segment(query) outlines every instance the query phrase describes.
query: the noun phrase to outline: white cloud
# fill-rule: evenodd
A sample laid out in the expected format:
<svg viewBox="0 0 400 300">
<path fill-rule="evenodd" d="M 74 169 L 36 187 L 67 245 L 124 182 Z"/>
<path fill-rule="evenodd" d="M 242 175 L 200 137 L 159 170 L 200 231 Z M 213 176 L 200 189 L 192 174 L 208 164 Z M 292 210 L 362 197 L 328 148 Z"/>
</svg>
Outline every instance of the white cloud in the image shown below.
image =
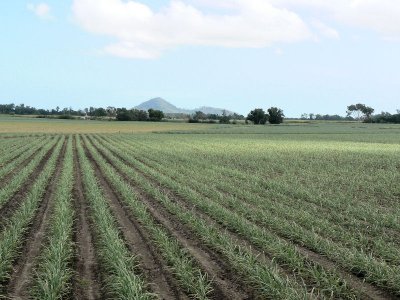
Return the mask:
<svg viewBox="0 0 400 300">
<path fill-rule="evenodd" d="M 322 22 L 318 20 L 315 20 L 311 22 L 312 26 L 323 36 L 332 39 L 339 39 L 340 37 L 339 33 L 336 30 Z"/>
<path fill-rule="evenodd" d="M 299 10 L 305 10 L 316 17 L 323 16 L 342 24 L 373 30 L 380 34 L 382 38 L 390 40 L 396 40 L 400 39 L 400 2 L 397 0 L 337 0 L 333 1 L 321 0 L 270 0 L 270 2 L 278 7 L 290 9 L 294 11 Z"/>
<path fill-rule="evenodd" d="M 30 3 L 27 6 L 27 8 L 40 18 L 49 20 L 55 18 L 51 15 L 50 10 L 51 10 L 50 6 L 45 3 L 34 4 Z"/>
<path fill-rule="evenodd" d="M 344 25 L 372 30 L 380 34 L 384 40 L 400 40 L 400 5 L 399 0 L 254 0 L 170 0 L 169 4 L 156 12 L 144 4 L 144 0 L 74 0 L 72 9 L 75 21 L 87 31 L 113 38 L 115 42 L 104 47 L 103 51 L 113 55 L 131 58 L 152 58 L 160 56 L 166 50 L 184 45 L 194 45 L 251 48 L 260 48 L 274 45 L 278 47 L 283 43 L 290 43 L 308 40 L 317 40 L 321 38 L 340 39 L 339 33 L 332 25 L 344 28 Z"/>
<path fill-rule="evenodd" d="M 284 8 L 278 8 L 263 0 L 241 0 L 223 1 L 213 6 L 223 11 L 220 13 L 205 13 L 196 6 L 176 0 L 172 0 L 169 5 L 156 12 L 146 5 L 137 1 L 107 0 L 74 0 L 73 9 L 74 17 L 78 24 L 88 31 L 93 33 L 105 35 L 115 38 L 116 42 L 105 47 L 104 51 L 117 56 L 132 58 L 151 58 L 158 57 L 165 50 L 183 45 L 192 45 L 258 48 L 269 46 L 276 43 L 288 43 L 311 39 L 312 35 L 308 27 L 297 14 Z M 208 6 L 212 6 L 211 1 L 203 0 Z"/>
</svg>

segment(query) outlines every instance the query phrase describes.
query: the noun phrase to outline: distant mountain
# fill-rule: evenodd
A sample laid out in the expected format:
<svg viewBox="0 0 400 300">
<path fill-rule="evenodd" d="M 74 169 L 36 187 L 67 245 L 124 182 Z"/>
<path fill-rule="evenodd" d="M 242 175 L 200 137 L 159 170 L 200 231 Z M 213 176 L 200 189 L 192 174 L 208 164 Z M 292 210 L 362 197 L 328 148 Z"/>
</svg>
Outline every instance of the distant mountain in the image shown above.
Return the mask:
<svg viewBox="0 0 400 300">
<path fill-rule="evenodd" d="M 151 109 L 160 110 L 164 112 L 165 113 L 192 113 L 188 110 L 186 110 L 178 108 L 172 104 L 168 102 L 162 98 L 155 98 L 144 102 L 139 105 L 135 107 L 136 109 L 145 110 Z"/>
<path fill-rule="evenodd" d="M 206 114 L 213 114 L 222 115 L 225 110 L 226 115 L 231 115 L 235 113 L 233 112 L 225 109 L 210 107 L 203 106 L 193 110 L 196 111 L 200 111 Z"/>
<path fill-rule="evenodd" d="M 176 114 L 180 113 L 185 114 L 192 114 L 196 111 L 201 111 L 206 114 L 215 114 L 222 115 L 224 110 L 224 109 L 203 106 L 192 110 L 188 109 L 183 109 L 179 108 L 160 97 L 159 98 L 155 98 L 142 103 L 134 108 L 144 110 L 151 109 L 160 110 L 168 114 Z M 233 114 L 233 112 L 225 110 L 227 114 Z"/>
</svg>

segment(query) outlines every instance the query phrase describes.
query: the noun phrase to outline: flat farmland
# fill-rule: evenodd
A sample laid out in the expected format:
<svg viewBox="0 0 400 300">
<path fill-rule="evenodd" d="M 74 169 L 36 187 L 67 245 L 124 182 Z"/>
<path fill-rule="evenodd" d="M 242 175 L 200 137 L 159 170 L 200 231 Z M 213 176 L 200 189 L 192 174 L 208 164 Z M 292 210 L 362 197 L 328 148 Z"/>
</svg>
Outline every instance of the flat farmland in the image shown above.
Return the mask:
<svg viewBox="0 0 400 300">
<path fill-rule="evenodd" d="M 69 121 L 70 127 L 49 121 L 39 130 L 35 119 L 22 122 L 5 120 L 8 127 L 2 127 L 0 137 L 0 298 L 32 299 L 399 299 L 400 290 L 400 126 L 384 125 L 321 123 L 269 126 L 133 123 Z"/>
</svg>

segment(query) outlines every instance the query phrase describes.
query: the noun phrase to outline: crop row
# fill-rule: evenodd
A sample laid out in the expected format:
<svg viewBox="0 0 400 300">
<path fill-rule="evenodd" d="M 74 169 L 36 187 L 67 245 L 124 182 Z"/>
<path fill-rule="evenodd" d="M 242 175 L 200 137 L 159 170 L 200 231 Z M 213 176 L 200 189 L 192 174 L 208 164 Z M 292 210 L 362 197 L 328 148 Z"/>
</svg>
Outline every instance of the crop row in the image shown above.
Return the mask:
<svg viewBox="0 0 400 300">
<path fill-rule="evenodd" d="M 188 163 L 188 158 L 183 155 L 177 156 L 168 156 L 168 161 L 163 150 L 163 158 L 151 152 L 151 149 L 142 147 L 135 142 L 135 147 L 130 147 L 141 160 L 163 172 L 166 169 L 164 165 L 166 161 L 177 166 L 170 171 L 174 177 L 180 177 L 182 181 L 191 179 L 197 190 L 206 192 L 207 196 L 222 197 L 227 200 L 236 201 L 240 199 L 243 204 L 252 206 L 248 209 L 262 209 L 268 219 L 278 214 L 280 218 L 291 221 L 322 237 L 347 247 L 353 247 L 360 251 L 372 252 L 375 257 L 381 258 L 387 262 L 396 265 L 400 260 L 400 240 L 396 240 L 396 235 L 384 232 L 381 227 L 368 226 L 354 219 L 349 227 L 349 221 L 343 218 L 344 214 L 339 211 L 318 211 L 314 205 L 308 206 L 304 203 L 279 192 L 279 188 L 269 189 L 255 188 L 255 184 L 238 183 L 238 179 L 234 177 L 224 181 L 221 175 L 226 173 L 224 166 L 217 170 L 212 166 L 199 165 L 199 161 L 192 158 L 191 164 L 194 168 L 189 168 L 181 161 L 185 158 Z M 202 173 L 196 172 L 201 167 Z M 315 219 L 315 215 L 321 216 Z"/>
<path fill-rule="evenodd" d="M 285 194 L 289 197 L 291 202 L 298 202 L 305 206 L 310 206 L 322 213 L 333 212 L 339 213 L 334 215 L 336 219 L 355 224 L 367 221 L 381 230 L 383 226 L 400 230 L 397 218 L 400 212 L 400 205 L 390 200 L 390 208 L 378 204 L 384 198 L 391 198 L 385 195 L 397 194 L 396 183 L 399 179 L 392 147 L 385 152 L 383 147 L 381 154 L 365 152 L 361 149 L 354 151 L 355 146 L 347 146 L 342 150 L 338 144 L 338 150 L 334 150 L 329 147 L 325 150 L 320 144 L 313 146 L 295 143 L 281 144 L 268 143 L 265 149 L 257 149 L 250 152 L 253 156 L 245 155 L 248 149 L 242 149 L 242 144 L 229 148 L 229 156 L 222 147 L 229 147 L 228 143 L 217 143 L 209 144 L 206 140 L 202 146 L 182 142 L 163 144 L 157 140 L 158 147 L 150 147 L 154 141 L 148 142 L 134 139 L 136 149 L 145 150 L 139 145 L 146 144 L 146 153 L 156 155 L 161 151 L 163 154 L 178 160 L 184 165 L 189 165 L 196 169 L 201 168 L 203 173 L 212 170 L 244 186 L 251 191 L 253 187 L 257 190 L 267 191 L 274 194 Z M 341 186 L 337 189 L 332 188 Z"/>
<path fill-rule="evenodd" d="M 132 255 L 126 246 L 121 236 L 102 190 L 96 178 L 93 167 L 90 163 L 81 144 L 81 139 L 77 136 L 77 149 L 83 182 L 85 189 L 85 194 L 90 204 L 90 212 L 93 222 L 96 235 L 97 251 L 103 268 L 107 292 L 110 297 L 117 299 L 150 299 L 154 296 L 147 291 L 147 286 L 137 271 L 137 258 Z"/>
<path fill-rule="evenodd" d="M 13 171 L 23 162 L 30 157 L 48 141 L 45 140 L 38 140 L 33 142 L 22 147 L 16 151 L 10 153 L 9 158 L 7 154 L 2 157 L 4 160 L 9 162 L 5 163 L 4 163 L 0 171 L 0 180 L 4 180 L 4 177 L 8 174 Z M 7 157 L 7 159 L 3 158 Z"/>
<path fill-rule="evenodd" d="M 112 149 L 112 146 L 105 147 L 95 142 L 95 144 L 113 163 L 116 167 L 150 195 L 156 199 L 181 222 L 187 225 L 198 237 L 215 250 L 223 255 L 237 272 L 243 276 L 248 283 L 261 293 L 273 298 L 302 298 L 306 297 L 305 291 L 294 282 L 287 279 L 286 275 L 282 273 L 273 261 L 268 265 L 259 262 L 250 249 L 240 247 L 223 231 L 217 226 L 210 224 L 200 218 L 190 210 L 187 210 L 178 203 L 172 200 L 168 195 L 164 193 L 155 185 L 150 182 L 112 154 L 109 149 Z"/>
<path fill-rule="evenodd" d="M 57 142 L 56 140 L 52 140 L 44 145 L 36 156 L 12 178 L 8 184 L 0 189 L 0 208 L 19 190 L 21 186 L 28 178 L 34 171 L 38 166 L 47 153 L 52 149 Z"/>
<path fill-rule="evenodd" d="M 218 178 L 222 180 L 213 180 L 214 184 L 226 192 L 235 193 L 245 190 L 246 194 L 267 198 L 276 198 L 276 202 L 281 202 L 287 206 L 303 211 L 308 211 L 312 214 L 318 214 L 331 224 L 343 224 L 346 230 L 352 230 L 359 232 L 367 229 L 368 235 L 373 234 L 377 237 L 383 235 L 389 240 L 394 236 L 385 231 L 385 227 L 400 229 L 397 219 L 398 213 L 392 209 L 381 211 L 381 207 L 370 203 L 364 199 L 361 203 L 348 200 L 351 195 L 338 198 L 336 194 L 334 198 L 322 196 L 324 189 L 317 191 L 310 191 L 310 188 L 299 187 L 298 182 L 303 181 L 307 173 L 298 161 L 302 161 L 307 158 L 292 153 L 287 158 L 290 164 L 284 162 L 285 157 L 281 158 L 282 154 L 276 158 L 278 162 L 272 162 L 268 164 L 263 163 L 248 173 L 243 172 L 240 168 L 249 164 L 251 160 L 243 162 L 239 158 L 237 163 L 223 163 L 224 156 L 217 156 L 221 163 L 215 158 L 210 161 L 210 157 L 201 151 L 195 151 L 196 155 L 191 155 L 191 151 L 180 149 L 173 145 L 166 145 L 161 149 L 138 140 L 130 142 L 133 151 L 152 160 L 159 158 L 161 151 L 163 157 L 168 157 L 168 162 L 184 167 L 189 166 L 185 171 L 196 170 L 202 170 L 201 175 L 208 175 L 203 178 Z M 331 178 L 320 177 L 315 182 L 331 182 L 333 178 L 343 178 L 350 181 L 354 176 L 343 174 L 343 168 L 333 164 L 337 168 L 329 171 Z M 289 174 L 285 177 L 280 173 L 288 173 L 289 167 L 294 171 L 303 170 L 301 174 Z M 329 154 L 317 159 L 325 161 L 330 159 Z M 246 189 L 232 189 L 232 185 L 238 187 L 242 186 Z M 396 164 L 385 162 L 390 166 Z M 342 174 L 337 174 L 339 168 Z M 319 173 L 314 170 L 314 176 Z M 341 192 L 337 188 L 334 192 Z M 327 164 L 324 169 L 331 166 Z M 123 141 L 118 138 L 118 142 Z M 392 206 L 397 203 L 392 202 Z M 366 222 L 368 227 L 364 226 Z"/>
<path fill-rule="evenodd" d="M 70 291 L 71 286 L 70 281 L 72 277 L 73 273 L 71 266 L 73 255 L 73 244 L 72 240 L 74 217 L 74 211 L 72 205 L 72 191 L 74 180 L 72 140 L 72 136 L 69 136 L 65 153 L 61 167 L 62 171 L 60 178 L 57 179 L 57 187 L 54 193 L 54 205 L 51 220 L 49 225 L 50 229 L 48 234 L 48 238 L 40 256 L 37 268 L 34 273 L 36 274 L 34 282 L 33 295 L 36 299 L 63 299 Z"/>
<path fill-rule="evenodd" d="M 17 256 L 24 242 L 24 235 L 27 231 L 31 222 L 35 215 L 45 192 L 46 188 L 54 173 L 59 155 L 65 139 L 64 137 L 57 141 L 56 147 L 54 149 L 42 172 L 38 175 L 31 188 L 27 193 L 26 197 L 20 206 L 7 222 L 7 224 L 0 234 L 0 289 L 2 288 L 5 282 L 9 279 L 15 257 Z M 47 147 L 51 148 L 51 144 Z"/>
<path fill-rule="evenodd" d="M 216 212 L 219 210 L 226 210 L 227 215 L 225 223 L 235 231 L 240 230 L 238 226 L 235 222 L 243 221 L 243 217 L 253 222 L 247 224 L 244 231 L 241 232 L 244 237 L 251 237 L 256 245 L 261 246 L 260 238 L 272 240 L 274 236 L 261 228 L 272 228 L 276 232 L 291 239 L 295 239 L 302 244 L 306 244 L 312 249 L 329 256 L 333 260 L 340 263 L 344 267 L 357 274 L 362 273 L 371 282 L 388 289 L 395 293 L 398 292 L 398 273 L 396 267 L 389 266 L 384 262 L 375 260 L 371 257 L 352 248 L 343 248 L 330 241 L 321 238 L 314 233 L 303 229 L 304 228 L 293 222 L 287 222 L 284 217 L 278 215 L 268 214 L 268 210 L 263 210 L 251 209 L 251 205 L 243 207 L 243 203 L 239 202 L 235 198 L 223 197 L 220 194 L 209 192 L 207 201 L 204 201 L 204 191 L 208 191 L 206 185 L 198 184 L 203 180 L 198 176 L 186 176 L 186 180 L 181 178 L 178 173 L 164 165 L 159 168 L 154 170 L 134 159 L 126 153 L 135 146 L 130 147 L 125 146 L 123 155 L 119 152 L 125 159 L 129 160 L 144 173 L 149 174 L 162 184 L 167 186 L 179 194 L 184 195 L 186 199 L 196 202 L 205 211 L 217 220 L 221 220 L 222 216 L 218 216 Z M 285 241 L 277 239 L 282 246 L 282 248 L 289 247 Z M 285 260 L 285 255 L 281 255 L 282 263 L 287 263 Z M 266 245 L 266 250 L 271 253 L 271 246 Z M 108 144 L 107 147 L 113 147 L 118 151 L 117 147 Z M 249 234 L 249 228 L 253 228 L 252 234 Z M 308 266 L 305 271 L 311 271 Z M 161 174 L 169 174 L 169 177 Z M 200 189 L 203 193 L 199 193 Z"/>
</svg>

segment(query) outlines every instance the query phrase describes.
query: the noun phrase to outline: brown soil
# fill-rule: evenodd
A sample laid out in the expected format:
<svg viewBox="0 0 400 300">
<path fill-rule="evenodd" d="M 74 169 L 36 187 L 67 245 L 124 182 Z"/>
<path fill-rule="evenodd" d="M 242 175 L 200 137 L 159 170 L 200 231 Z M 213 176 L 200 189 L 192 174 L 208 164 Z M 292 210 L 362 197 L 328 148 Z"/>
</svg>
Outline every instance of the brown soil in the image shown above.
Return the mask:
<svg viewBox="0 0 400 300">
<path fill-rule="evenodd" d="M 38 165 L 33 171 L 26 181 L 22 184 L 19 190 L 0 208 L 0 231 L 5 226 L 7 221 L 20 205 L 25 198 L 27 194 L 30 190 L 39 174 L 42 172 L 55 147 L 55 144 L 46 154 L 42 159 Z"/>
<path fill-rule="evenodd" d="M 76 218 L 74 226 L 74 242 L 76 246 L 75 250 L 76 252 L 74 264 L 75 270 L 75 275 L 73 281 L 72 299 L 82 300 L 86 299 L 91 300 L 103 298 L 101 293 L 98 262 L 97 262 L 93 240 L 93 236 L 88 218 L 88 204 L 84 196 L 81 175 L 79 168 L 76 146 L 76 140 L 74 136 L 73 146 L 74 144 L 74 167 L 75 181 L 73 195 L 74 193 L 74 205 Z"/>
<path fill-rule="evenodd" d="M 55 172 L 47 188 L 43 199 L 27 236 L 25 244 L 23 248 L 22 253 L 16 263 L 12 273 L 7 287 L 7 291 L 10 298 L 17 299 L 28 298 L 29 286 L 34 275 L 31 271 L 35 265 L 45 239 L 46 229 L 48 225 L 54 203 L 53 204 L 54 195 L 57 185 L 57 181 L 60 175 L 62 168 L 62 161 L 65 155 L 66 145 L 66 141 L 64 141 L 63 147 L 61 153 L 58 158 Z"/>
<path fill-rule="evenodd" d="M 153 217 L 157 223 L 163 226 L 194 258 L 203 271 L 207 272 L 213 280 L 214 286 L 214 299 L 250 299 L 255 297 L 253 292 L 243 286 L 243 282 L 238 280 L 240 276 L 234 276 L 235 271 L 230 268 L 229 264 L 222 259 L 220 255 L 201 242 L 191 230 L 184 225 L 176 221 L 174 216 L 168 212 L 159 202 L 147 194 L 137 186 L 133 185 L 131 181 L 113 165 L 111 161 L 94 145 L 93 145 L 107 162 L 111 164 L 116 170 L 131 186 L 137 193 L 140 199 L 146 206 L 149 212 Z M 260 260 L 266 263 L 270 263 L 263 253 L 253 249 L 253 254 L 258 255 Z M 246 243 L 238 240 L 231 234 L 231 238 L 242 246 Z M 187 209 L 192 210 L 192 208 Z"/>
<path fill-rule="evenodd" d="M 396 296 L 380 289 L 372 284 L 367 283 L 362 279 L 341 269 L 332 261 L 322 255 L 311 250 L 297 243 L 296 247 L 300 253 L 310 259 L 310 261 L 318 263 L 327 270 L 333 270 L 339 273 L 343 279 L 345 279 L 350 287 L 359 292 L 363 299 L 371 299 L 375 300 L 388 299 L 399 299 Z M 181 205 L 194 212 L 201 218 L 214 225 L 218 223 L 199 209 L 197 207 L 188 205 L 187 201 L 173 191 L 168 189 L 163 186 L 162 188 L 167 195 L 171 197 Z M 251 243 L 247 238 L 239 235 L 220 225 L 222 230 L 230 235 L 231 238 L 241 245 L 245 246 L 247 248 Z M 147 174 L 145 174 L 138 169 L 133 165 L 126 161 L 116 153 L 114 151 L 110 150 L 114 155 L 134 169 L 144 177 L 157 186 L 160 184 L 157 182 Z M 293 241 L 288 240 L 284 237 L 279 236 L 283 239 L 293 244 Z M 139 159 L 139 161 L 147 166 L 147 167 L 152 168 L 143 162 Z M 259 250 L 260 254 L 263 250 Z"/>
<path fill-rule="evenodd" d="M 85 147 L 86 154 L 94 167 L 97 178 L 104 193 L 109 202 L 110 208 L 118 223 L 123 237 L 128 247 L 133 253 L 139 257 L 140 265 L 140 270 L 150 284 L 151 290 L 163 299 L 189 299 L 186 295 L 179 291 L 177 284 L 163 259 L 155 249 L 150 237 L 146 233 L 140 225 L 134 218 L 130 218 L 127 214 L 127 209 L 121 203 L 117 195 L 104 177 L 101 171 L 91 155 Z"/>
</svg>

